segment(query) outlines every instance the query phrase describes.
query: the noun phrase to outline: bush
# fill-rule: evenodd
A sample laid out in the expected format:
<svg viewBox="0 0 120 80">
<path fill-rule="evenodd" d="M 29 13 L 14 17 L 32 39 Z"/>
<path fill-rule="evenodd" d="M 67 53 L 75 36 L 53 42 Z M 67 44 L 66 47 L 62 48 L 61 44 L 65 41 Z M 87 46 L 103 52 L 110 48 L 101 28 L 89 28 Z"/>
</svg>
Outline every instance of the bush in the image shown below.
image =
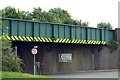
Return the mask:
<svg viewBox="0 0 120 80">
<path fill-rule="evenodd" d="M 111 41 L 107 46 L 111 49 L 111 52 L 117 50 L 119 43 L 115 41 Z"/>
<path fill-rule="evenodd" d="M 19 66 L 22 64 L 22 60 L 17 56 L 13 53 L 13 49 L 11 48 L 12 46 L 11 42 L 8 40 L 4 38 L 3 37 L 2 46 L 2 71 L 19 71 L 19 72 L 23 69 Z"/>
</svg>

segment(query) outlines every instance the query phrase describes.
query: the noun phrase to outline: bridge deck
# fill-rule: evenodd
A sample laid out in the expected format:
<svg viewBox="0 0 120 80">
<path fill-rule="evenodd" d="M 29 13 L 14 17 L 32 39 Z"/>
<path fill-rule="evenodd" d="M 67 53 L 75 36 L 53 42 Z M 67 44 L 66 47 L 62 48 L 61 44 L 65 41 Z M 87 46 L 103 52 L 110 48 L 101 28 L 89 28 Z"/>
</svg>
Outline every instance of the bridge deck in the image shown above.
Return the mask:
<svg viewBox="0 0 120 80">
<path fill-rule="evenodd" d="M 3 33 L 8 33 L 8 36 L 6 38 L 10 40 L 17 41 L 30 41 L 35 42 L 33 41 L 38 42 L 46 42 L 63 43 L 67 43 L 84 44 L 99 44 L 97 45 L 101 44 L 103 45 L 108 43 L 113 40 L 115 40 L 114 36 L 115 34 L 115 30 L 101 29 L 89 27 L 81 27 L 77 25 L 61 24 L 60 24 L 45 22 L 31 21 L 15 19 L 2 18 L 3 24 Z"/>
</svg>

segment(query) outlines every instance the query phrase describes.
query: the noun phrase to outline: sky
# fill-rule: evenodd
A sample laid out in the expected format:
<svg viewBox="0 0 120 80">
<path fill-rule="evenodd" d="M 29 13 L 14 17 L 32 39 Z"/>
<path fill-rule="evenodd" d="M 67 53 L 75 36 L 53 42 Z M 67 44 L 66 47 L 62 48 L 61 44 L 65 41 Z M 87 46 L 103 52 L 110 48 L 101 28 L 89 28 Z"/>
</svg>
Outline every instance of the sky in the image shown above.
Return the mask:
<svg viewBox="0 0 120 80">
<path fill-rule="evenodd" d="M 0 0 L 0 9 L 2 9 L 6 7 L 7 6 L 11 6 L 21 10 L 28 11 L 32 11 L 34 7 L 41 7 L 44 11 L 48 11 L 49 9 L 54 8 L 60 7 L 60 8 L 68 11 L 72 17 L 74 19 L 81 20 L 89 22 L 89 26 L 92 27 L 96 27 L 98 23 L 103 22 L 110 22 L 113 27 L 113 28 L 117 28 L 118 26 L 118 4 L 119 0 Z"/>
</svg>

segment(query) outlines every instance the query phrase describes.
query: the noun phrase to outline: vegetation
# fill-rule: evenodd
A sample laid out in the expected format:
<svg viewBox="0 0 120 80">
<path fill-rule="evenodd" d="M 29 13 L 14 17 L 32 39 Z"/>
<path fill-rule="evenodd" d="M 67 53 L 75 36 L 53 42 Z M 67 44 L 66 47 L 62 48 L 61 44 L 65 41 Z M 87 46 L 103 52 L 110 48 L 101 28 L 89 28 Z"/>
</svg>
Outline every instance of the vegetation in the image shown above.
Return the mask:
<svg viewBox="0 0 120 80">
<path fill-rule="evenodd" d="M 52 80 L 52 78 L 45 76 L 37 75 L 33 75 L 24 73 L 16 72 L 2 72 L 2 78 L 47 78 L 47 80 Z"/>
<path fill-rule="evenodd" d="M 97 28 L 103 28 L 108 29 L 112 29 L 112 25 L 108 22 L 109 23 L 102 22 L 97 24 Z"/>
<path fill-rule="evenodd" d="M 70 24 L 84 26 L 88 26 L 89 23 L 85 21 L 79 20 L 75 20 L 71 18 L 71 16 L 67 11 L 60 8 L 55 8 L 51 9 L 47 12 L 42 10 L 40 7 L 35 8 L 34 7 L 32 12 L 26 11 L 20 11 L 20 10 L 10 6 L 9 6 L 5 8 L 1 10 L 0 9 L 0 13 L 2 13 L 2 17 L 5 18 L 13 18 L 18 19 L 31 20 L 35 20 L 43 22 L 50 22 L 57 23 Z"/>
<path fill-rule="evenodd" d="M 87 26 L 90 24 L 86 21 L 82 21 L 82 19 L 80 20 L 76 20 L 71 18 L 71 16 L 68 12 L 68 11 L 65 10 L 60 8 L 53 8 L 48 11 L 41 10 L 43 9 L 39 7 L 35 8 L 32 9 L 34 10 L 30 12 L 28 11 L 22 11 L 13 7 L 9 6 L 5 7 L 4 9 L 0 10 L 0 14 L 2 14 L 2 17 L 5 18 L 13 18 L 17 19 L 30 20 L 34 20 L 44 22 L 51 22 L 56 23 L 69 24 L 83 26 Z M 97 24 L 97 28 L 101 28 L 112 29 L 112 25 L 108 22 L 109 23 L 103 22 L 101 22 Z"/>
<path fill-rule="evenodd" d="M 2 46 L 2 70 L 5 71 L 16 71 L 20 72 L 22 70 L 20 66 L 22 64 L 22 60 L 16 55 L 14 53 L 12 48 L 11 47 L 12 45 L 10 41 L 4 38 L 3 37 Z M 5 34 L 4 36 L 6 36 Z"/>
<path fill-rule="evenodd" d="M 111 52 L 117 50 L 118 46 L 119 46 L 118 42 L 114 41 L 112 41 L 107 45 L 111 50 Z"/>
<path fill-rule="evenodd" d="M 60 8 L 53 8 L 48 11 L 41 10 L 43 9 L 39 7 L 35 8 L 32 9 L 34 10 L 30 12 L 28 11 L 22 11 L 13 7 L 9 6 L 7 7 L 3 8 L 5 9 L 0 10 L 0 14 L 2 14 L 2 17 L 5 18 L 13 18 L 17 19 L 30 20 L 34 20 L 44 22 L 51 22 L 56 23 L 69 24 L 83 26 L 88 26 L 89 24 L 89 23 L 85 21 L 79 20 L 72 19 L 70 13 L 69 15 L 68 11 L 65 10 Z M 112 25 L 108 22 L 109 23 L 103 22 L 101 22 L 97 24 L 97 28 L 101 28 L 112 29 Z"/>
</svg>

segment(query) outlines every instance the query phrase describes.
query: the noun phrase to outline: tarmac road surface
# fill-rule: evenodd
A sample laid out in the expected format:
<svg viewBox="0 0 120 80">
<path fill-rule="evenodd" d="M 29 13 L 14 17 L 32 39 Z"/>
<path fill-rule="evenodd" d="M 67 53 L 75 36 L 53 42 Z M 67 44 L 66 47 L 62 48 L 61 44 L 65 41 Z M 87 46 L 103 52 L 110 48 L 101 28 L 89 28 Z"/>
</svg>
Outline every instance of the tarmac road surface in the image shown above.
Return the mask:
<svg viewBox="0 0 120 80">
<path fill-rule="evenodd" d="M 45 75 L 46 76 L 50 76 L 56 78 L 118 78 L 118 70 L 108 70 L 106 71 L 88 71 L 80 72 L 66 73 L 62 73 L 58 74 L 57 72 L 57 74 L 53 74 Z"/>
</svg>

